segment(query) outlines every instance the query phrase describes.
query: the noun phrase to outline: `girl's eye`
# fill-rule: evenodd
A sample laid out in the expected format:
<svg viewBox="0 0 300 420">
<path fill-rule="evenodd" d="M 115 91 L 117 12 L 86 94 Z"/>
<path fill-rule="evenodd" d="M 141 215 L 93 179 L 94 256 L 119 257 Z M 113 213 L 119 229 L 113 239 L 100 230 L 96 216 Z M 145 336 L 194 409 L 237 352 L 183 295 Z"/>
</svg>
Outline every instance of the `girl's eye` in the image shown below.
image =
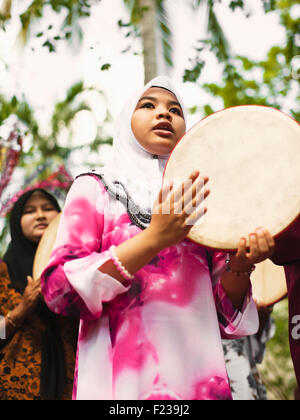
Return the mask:
<svg viewBox="0 0 300 420">
<path fill-rule="evenodd" d="M 180 116 L 182 115 L 180 110 L 181 109 L 177 108 L 174 107 L 170 109 L 170 112 L 174 113 Z"/>
<path fill-rule="evenodd" d="M 145 103 L 140 107 L 143 108 L 150 108 L 151 109 L 152 108 L 153 110 L 154 106 L 151 102 L 147 102 Z"/>
<path fill-rule="evenodd" d="M 24 211 L 23 209 L 23 214 L 29 214 L 34 212 L 34 210 L 32 209 L 25 209 Z"/>
</svg>

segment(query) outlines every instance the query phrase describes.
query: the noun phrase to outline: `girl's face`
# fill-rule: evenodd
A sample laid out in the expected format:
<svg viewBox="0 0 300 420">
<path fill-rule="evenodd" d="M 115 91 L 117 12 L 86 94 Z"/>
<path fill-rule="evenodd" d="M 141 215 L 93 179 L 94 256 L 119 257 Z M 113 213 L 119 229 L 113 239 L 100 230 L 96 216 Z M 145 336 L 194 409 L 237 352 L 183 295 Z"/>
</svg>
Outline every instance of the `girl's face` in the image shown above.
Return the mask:
<svg viewBox="0 0 300 420">
<path fill-rule="evenodd" d="M 182 109 L 175 95 L 169 91 L 162 88 L 152 87 L 145 92 L 139 100 L 132 116 L 131 125 L 132 130 L 135 137 L 143 147 L 149 152 L 155 155 L 167 155 L 172 151 L 178 141 L 185 134 L 186 126 Z"/>
<path fill-rule="evenodd" d="M 35 243 L 39 242 L 46 229 L 52 220 L 57 216 L 58 212 L 56 208 L 53 203 L 46 198 L 42 193 L 36 192 L 31 195 L 24 207 L 21 219 L 21 228 L 23 233 L 26 238 Z"/>
</svg>

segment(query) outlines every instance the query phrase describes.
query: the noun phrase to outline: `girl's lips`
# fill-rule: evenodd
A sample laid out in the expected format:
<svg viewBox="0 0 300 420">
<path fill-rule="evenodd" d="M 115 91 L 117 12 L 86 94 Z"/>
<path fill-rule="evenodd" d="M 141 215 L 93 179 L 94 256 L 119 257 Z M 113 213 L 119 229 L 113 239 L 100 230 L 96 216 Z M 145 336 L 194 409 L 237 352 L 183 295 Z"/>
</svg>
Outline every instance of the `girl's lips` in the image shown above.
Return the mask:
<svg viewBox="0 0 300 420">
<path fill-rule="evenodd" d="M 161 129 L 154 129 L 155 134 L 161 137 L 167 137 L 165 138 L 173 136 L 173 132 Z"/>
<path fill-rule="evenodd" d="M 48 225 L 46 224 L 38 224 L 40 225 L 36 225 L 35 228 L 41 229 L 42 227 L 44 229 L 48 227 Z"/>
<path fill-rule="evenodd" d="M 173 125 L 168 122 L 161 122 L 154 127 L 153 130 L 156 134 L 157 135 L 161 137 L 168 138 L 173 136 L 174 132 Z"/>
<path fill-rule="evenodd" d="M 152 129 L 155 131 L 161 131 L 174 133 L 173 125 L 168 122 L 162 122 L 158 124 Z"/>
</svg>

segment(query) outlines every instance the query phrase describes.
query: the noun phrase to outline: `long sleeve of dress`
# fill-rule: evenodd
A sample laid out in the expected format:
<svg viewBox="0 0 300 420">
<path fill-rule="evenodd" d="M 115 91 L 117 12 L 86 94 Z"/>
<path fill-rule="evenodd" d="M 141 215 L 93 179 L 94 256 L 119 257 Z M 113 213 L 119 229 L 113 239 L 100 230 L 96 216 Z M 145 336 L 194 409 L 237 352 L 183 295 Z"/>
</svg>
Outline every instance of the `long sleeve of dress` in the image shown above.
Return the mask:
<svg viewBox="0 0 300 420">
<path fill-rule="evenodd" d="M 275 264 L 284 266 L 288 291 L 289 311 L 289 336 L 291 353 L 299 388 L 300 388 L 300 325 L 299 321 L 300 307 L 300 215 L 287 230 L 281 234 L 275 240 L 275 251 L 271 259 Z"/>
<path fill-rule="evenodd" d="M 240 311 L 235 309 L 231 301 L 228 297 L 221 283 L 221 275 L 224 270 L 224 263 L 225 257 L 224 253 L 216 252 L 211 254 L 212 262 L 212 270 L 211 274 L 212 278 L 214 296 L 222 339 L 235 339 L 255 334 L 257 332 L 259 325 L 258 315 L 256 305 L 252 298 L 252 288 L 250 283 L 249 288 Z"/>
<path fill-rule="evenodd" d="M 47 304 L 52 311 L 65 315 L 74 316 L 88 320 L 97 319 L 101 315 L 103 303 L 111 301 L 119 294 L 126 292 L 128 288 L 124 287 L 121 283 L 112 277 L 99 271 L 98 268 L 111 258 L 110 250 L 102 251 L 102 239 L 104 220 L 104 208 L 106 192 L 99 182 L 92 177 L 80 177 L 73 184 L 68 195 L 62 215 L 54 248 L 50 261 L 42 276 L 42 290 Z"/>
</svg>

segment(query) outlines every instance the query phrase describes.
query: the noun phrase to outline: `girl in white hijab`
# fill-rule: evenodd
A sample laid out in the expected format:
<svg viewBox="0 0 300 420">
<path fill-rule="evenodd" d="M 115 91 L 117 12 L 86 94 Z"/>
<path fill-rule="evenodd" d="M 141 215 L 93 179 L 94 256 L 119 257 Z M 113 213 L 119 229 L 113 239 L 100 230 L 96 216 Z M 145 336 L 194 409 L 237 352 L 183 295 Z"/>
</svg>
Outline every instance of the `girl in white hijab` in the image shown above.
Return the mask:
<svg viewBox="0 0 300 420">
<path fill-rule="evenodd" d="M 125 107 L 117 126 L 113 147 L 113 160 L 106 167 L 89 174 L 84 174 L 76 179 L 68 195 L 62 216 L 54 250 L 49 264 L 42 276 L 42 289 L 49 307 L 56 313 L 77 316 L 81 319 L 74 390 L 74 399 L 134 400 L 157 399 L 187 400 L 198 399 L 232 399 L 226 371 L 221 338 L 236 338 L 255 333 L 258 327 L 257 311 L 251 296 L 250 275 L 253 264 L 268 256 L 273 245 L 269 233 L 258 230 L 251 239 L 250 253 L 246 251 L 245 242 L 241 241 L 238 252 L 230 257 L 230 262 L 225 272 L 225 255 L 220 252 L 209 252 L 185 238 L 191 228 L 191 221 L 197 221 L 203 214 L 203 200 L 209 192 L 204 186 L 209 178 L 201 178 L 198 171 L 191 173 L 189 189 L 182 196 L 181 189 L 170 188 L 160 191 L 163 172 L 168 156 L 186 130 L 186 114 L 182 100 L 167 77 L 158 77 L 145 86 Z M 194 213 L 190 211 L 196 203 L 197 207 Z"/>
</svg>

